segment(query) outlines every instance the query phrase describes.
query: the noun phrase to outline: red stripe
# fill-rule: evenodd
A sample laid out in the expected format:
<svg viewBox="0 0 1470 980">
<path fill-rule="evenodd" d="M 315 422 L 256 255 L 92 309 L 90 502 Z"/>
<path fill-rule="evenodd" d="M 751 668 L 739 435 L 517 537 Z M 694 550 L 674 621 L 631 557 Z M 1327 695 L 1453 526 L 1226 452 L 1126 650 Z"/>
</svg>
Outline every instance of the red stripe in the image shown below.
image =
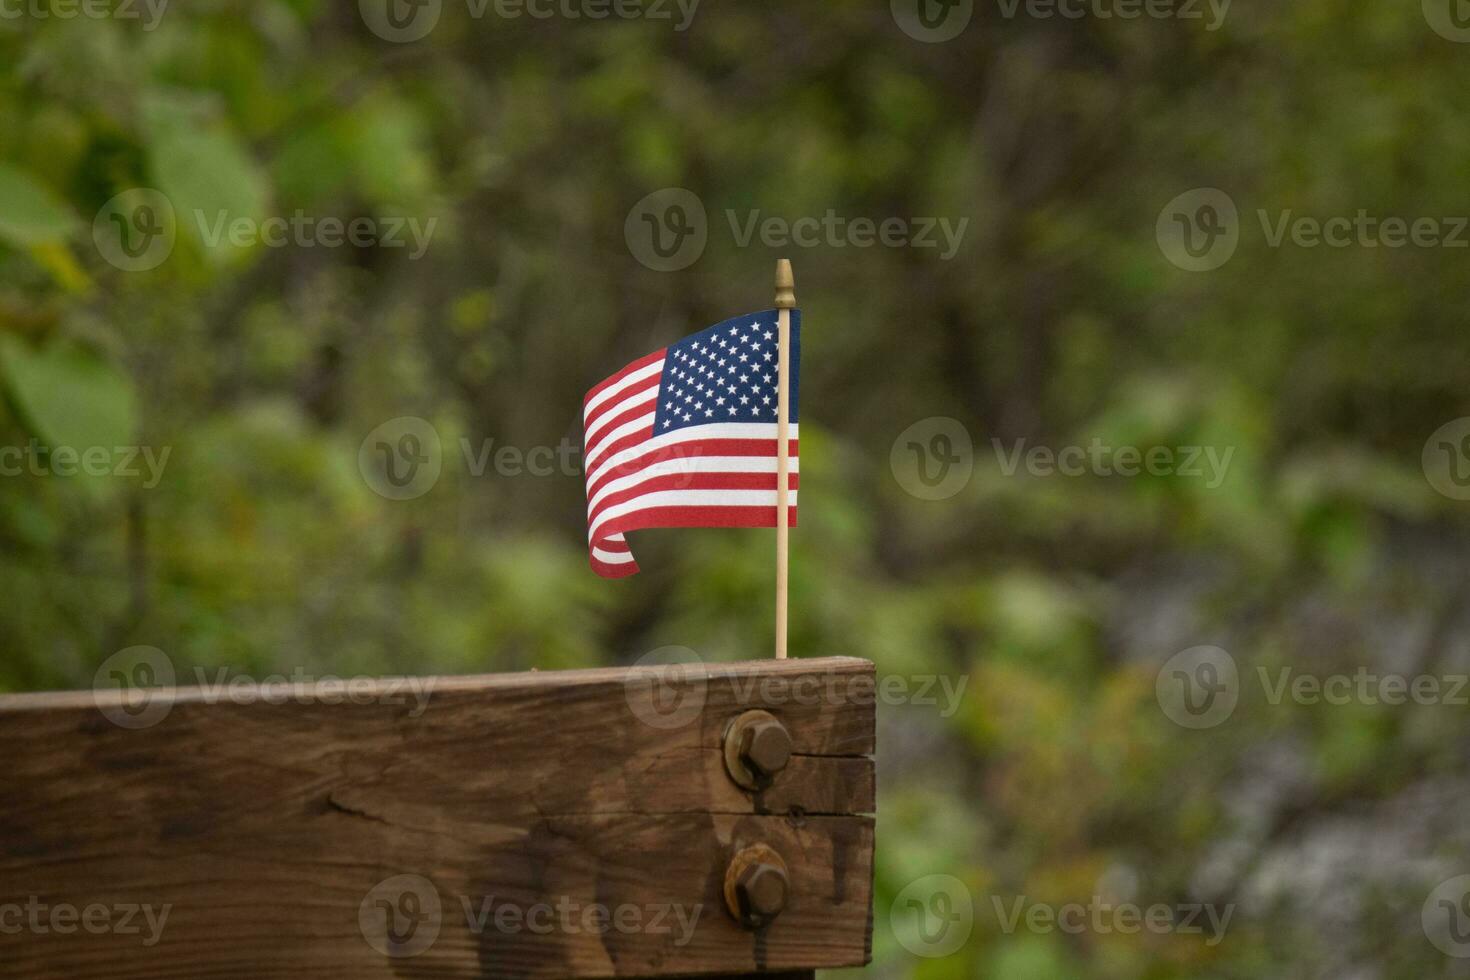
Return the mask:
<svg viewBox="0 0 1470 980">
<path fill-rule="evenodd" d="M 608 480 L 634 474 L 651 465 L 668 460 L 720 456 L 776 457 L 778 439 L 738 439 L 718 438 L 693 440 L 656 448 L 604 470 L 587 487 L 587 499 L 591 499 Z M 799 458 L 799 439 L 789 439 L 789 458 Z M 599 465 L 620 449 L 602 453 L 594 466 Z"/>
<path fill-rule="evenodd" d="M 618 411 L 631 400 L 636 401 L 645 401 L 644 395 L 651 389 L 656 389 L 661 383 L 662 375 L 654 375 L 649 378 L 635 384 L 628 389 L 598 407 L 591 416 L 584 420 L 584 432 L 589 431 L 597 421 L 612 411 Z M 610 427 L 616 423 L 608 423 Z"/>
<path fill-rule="evenodd" d="M 611 433 L 621 425 L 635 420 L 641 416 L 653 413 L 656 407 L 656 402 L 635 404 L 625 408 L 628 402 L 619 400 L 610 407 L 619 413 L 608 421 L 605 426 L 591 441 L 585 440 L 584 451 L 589 453 L 608 439 Z M 654 378 L 654 383 L 656 386 L 658 379 Z"/>
<path fill-rule="evenodd" d="M 625 490 L 610 495 L 598 504 L 596 509 L 589 515 L 589 523 L 595 524 L 598 516 L 608 507 L 631 500 L 648 493 L 665 490 L 775 490 L 777 486 L 777 473 L 759 473 L 707 472 L 703 473 L 684 473 L 653 477 Z M 791 473 L 789 477 L 789 487 L 793 490 L 799 489 L 799 474 Z"/>
<path fill-rule="evenodd" d="M 627 375 L 659 360 L 665 356 L 667 348 L 663 348 L 634 361 L 613 375 L 596 385 L 584 395 L 584 410 L 587 403 L 603 390 L 618 382 Z"/>
<path fill-rule="evenodd" d="M 613 534 L 650 528 L 699 527 L 774 527 L 777 519 L 777 507 L 735 506 L 674 506 L 652 508 L 636 512 L 611 520 L 600 530 L 600 534 Z M 792 505 L 789 509 L 789 526 L 797 526 L 797 507 Z"/>
<path fill-rule="evenodd" d="M 647 441 L 652 436 L 653 424 L 651 420 L 646 428 L 641 428 L 632 433 L 601 444 L 605 448 L 601 448 L 596 459 L 590 464 L 595 467 L 600 465 L 606 460 L 617 453 Z M 584 451 L 584 467 L 586 464 L 586 455 Z"/>
<path fill-rule="evenodd" d="M 594 556 L 590 556 L 589 560 L 591 567 L 595 573 L 604 578 L 618 578 L 627 577 L 635 574 L 640 570 L 636 562 L 620 563 L 615 564 L 603 562 Z"/>
</svg>

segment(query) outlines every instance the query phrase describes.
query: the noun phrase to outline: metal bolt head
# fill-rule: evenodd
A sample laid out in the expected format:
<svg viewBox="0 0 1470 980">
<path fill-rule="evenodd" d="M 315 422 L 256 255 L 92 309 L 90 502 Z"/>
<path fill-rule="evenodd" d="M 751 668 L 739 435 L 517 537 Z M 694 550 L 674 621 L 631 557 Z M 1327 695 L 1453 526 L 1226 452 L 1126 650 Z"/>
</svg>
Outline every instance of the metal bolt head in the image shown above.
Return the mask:
<svg viewBox="0 0 1470 980">
<path fill-rule="evenodd" d="M 749 790 L 765 789 L 788 764 L 792 749 L 791 736 L 783 724 L 769 712 L 757 709 L 744 712 L 731 721 L 726 730 L 724 752 L 727 771 L 736 783 Z"/>
<path fill-rule="evenodd" d="M 790 757 L 792 748 L 790 735 L 782 724 L 774 719 L 757 721 L 745 730 L 742 759 L 753 773 L 764 779 L 771 779 L 786 767 Z"/>
<path fill-rule="evenodd" d="M 724 886 L 724 894 L 729 912 L 744 927 L 750 929 L 762 929 L 781 913 L 787 904 L 790 892 L 789 874 L 783 858 L 769 845 L 758 843 L 744 847 L 734 854 L 726 871 Z"/>
<path fill-rule="evenodd" d="M 760 863 L 747 868 L 737 885 L 737 891 L 751 916 L 766 920 L 779 914 L 785 907 L 789 885 L 786 873 L 775 865 Z"/>
</svg>

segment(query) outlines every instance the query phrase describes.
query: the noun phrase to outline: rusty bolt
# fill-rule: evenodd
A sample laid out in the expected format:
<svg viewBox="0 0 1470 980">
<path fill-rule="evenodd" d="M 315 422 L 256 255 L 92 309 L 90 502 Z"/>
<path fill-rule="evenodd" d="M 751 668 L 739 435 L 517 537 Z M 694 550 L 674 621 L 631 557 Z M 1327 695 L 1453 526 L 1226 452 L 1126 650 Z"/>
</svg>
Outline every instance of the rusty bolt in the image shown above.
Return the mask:
<svg viewBox="0 0 1470 980">
<path fill-rule="evenodd" d="M 788 874 L 784 860 L 768 845 L 756 844 L 739 851 L 731 861 L 726 874 L 725 895 L 730 912 L 745 928 L 758 929 L 769 924 L 786 907 L 790 886 Z"/>
<path fill-rule="evenodd" d="M 792 747 L 789 733 L 782 723 L 767 711 L 753 710 L 739 715 L 728 726 L 725 735 L 725 758 L 727 769 L 736 783 L 750 790 L 761 789 L 770 784 L 788 763 Z"/>
</svg>

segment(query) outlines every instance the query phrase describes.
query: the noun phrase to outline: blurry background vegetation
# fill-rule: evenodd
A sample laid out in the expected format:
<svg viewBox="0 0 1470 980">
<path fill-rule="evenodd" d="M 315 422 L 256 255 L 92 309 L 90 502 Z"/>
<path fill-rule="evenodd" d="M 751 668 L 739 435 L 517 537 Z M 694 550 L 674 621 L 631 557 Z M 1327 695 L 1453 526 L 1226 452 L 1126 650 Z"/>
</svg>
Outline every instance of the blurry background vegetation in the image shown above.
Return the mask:
<svg viewBox="0 0 1470 980">
<path fill-rule="evenodd" d="M 626 663 L 661 645 L 688 645 L 710 660 L 766 657 L 771 627 L 770 532 L 675 531 L 634 536 L 643 575 L 606 583 L 587 570 L 580 477 L 472 475 L 460 446 L 578 443 L 581 393 L 627 360 L 726 316 L 770 305 L 772 259 L 793 257 L 805 322 L 802 525 L 795 534 L 793 650 L 870 657 L 884 674 L 968 678 L 958 710 L 884 706 L 874 977 L 1420 977 L 1464 975 L 1423 937 L 1419 908 L 1437 881 L 1470 870 L 1470 734 L 1464 707 L 1271 706 L 1249 681 L 1233 718 L 1205 732 L 1174 727 L 1155 702 L 1155 670 L 1179 649 L 1217 643 L 1254 669 L 1465 671 L 1470 664 L 1468 506 L 1433 492 L 1419 463 L 1429 433 L 1469 411 L 1466 252 L 1443 248 L 1268 248 L 1254 214 L 1443 216 L 1468 213 L 1470 50 L 1430 32 L 1417 3 L 1329 0 L 1238 6 L 1215 32 L 1198 21 L 1006 18 L 985 2 L 957 40 L 923 45 L 898 29 L 886 3 L 704 3 L 684 33 L 669 21 L 472 18 L 454 1 L 426 39 L 399 45 L 375 37 L 351 2 L 206 0 L 169 7 L 151 32 L 132 20 L 0 19 L 0 430 L 5 445 L 169 447 L 163 480 L 19 475 L 0 479 L 0 691 L 88 687 L 101 660 L 134 643 L 162 647 L 186 675 L 196 664 L 247 673 L 468 672 Z M 168 261 L 146 273 L 115 269 L 93 244 L 93 218 L 113 195 L 140 186 L 211 214 L 438 218 L 430 249 L 209 247 L 185 221 Z M 989 899 L 1236 903 L 1228 937 L 1003 933 Z M 1085 446 L 1095 436 L 1113 444 L 1235 447 L 1227 480 L 1004 475 L 990 442 Z M 969 218 L 962 249 L 740 247 L 724 212 L 791 218 L 838 215 Z M 976 933 L 956 956 L 920 960 L 896 943 L 888 906 L 908 881 L 934 872 L 958 875 L 976 896 Z M 1201 185 L 1225 189 L 1242 209 L 1236 257 L 1212 273 L 1181 272 L 1161 255 L 1153 227 L 1167 200 Z M 623 221 L 637 200 L 666 185 L 691 188 L 710 211 L 710 245 L 688 270 L 652 272 L 629 253 Z M 429 418 L 444 439 L 443 477 L 424 497 L 385 500 L 358 473 L 357 449 L 369 431 L 400 414 Z M 894 437 L 930 415 L 961 419 L 976 443 L 975 476 L 959 496 L 932 502 L 907 494 L 889 468 Z"/>
</svg>

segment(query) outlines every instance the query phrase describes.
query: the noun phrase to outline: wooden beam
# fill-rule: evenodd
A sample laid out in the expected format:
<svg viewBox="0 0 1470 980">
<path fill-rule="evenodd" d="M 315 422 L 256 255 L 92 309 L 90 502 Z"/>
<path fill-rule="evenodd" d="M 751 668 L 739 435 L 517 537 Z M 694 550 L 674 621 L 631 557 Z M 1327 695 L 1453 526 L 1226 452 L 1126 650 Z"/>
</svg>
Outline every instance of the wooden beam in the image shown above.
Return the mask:
<svg viewBox="0 0 1470 980">
<path fill-rule="evenodd" d="M 183 688 L 152 691 L 144 708 L 121 692 L 0 695 L 0 753 L 7 769 L 0 795 L 0 960 L 9 979 L 248 975 L 254 978 L 492 977 L 513 980 L 763 973 L 863 965 L 870 953 L 874 726 L 872 664 L 848 658 L 712 665 L 673 675 L 640 668 L 421 679 L 418 699 L 393 679 L 357 685 L 352 695 L 320 685 L 233 686 L 225 692 Z M 755 842 L 772 846 L 789 866 L 789 900 L 780 915 L 758 933 L 743 929 L 724 909 L 724 873 L 732 853 Z M 725 771 L 723 736 L 728 720 L 750 707 L 768 710 L 790 731 L 792 761 L 766 789 L 747 793 Z"/>
</svg>

